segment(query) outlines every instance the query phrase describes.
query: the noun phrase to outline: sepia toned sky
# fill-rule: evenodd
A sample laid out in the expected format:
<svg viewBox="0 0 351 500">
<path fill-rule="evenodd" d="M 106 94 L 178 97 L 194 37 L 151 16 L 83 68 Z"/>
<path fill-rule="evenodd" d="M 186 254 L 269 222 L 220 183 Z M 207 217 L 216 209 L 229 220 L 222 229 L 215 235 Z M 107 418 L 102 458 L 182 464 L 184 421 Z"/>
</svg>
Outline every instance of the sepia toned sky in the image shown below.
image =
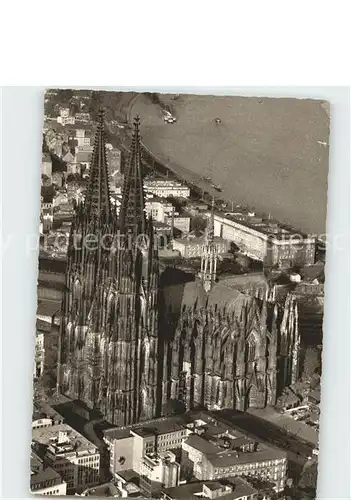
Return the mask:
<svg viewBox="0 0 351 500">
<path fill-rule="evenodd" d="M 162 96 L 163 100 L 171 105 L 177 118 L 177 124 L 164 124 L 159 108 L 142 94 L 134 103 L 130 114 L 140 114 L 142 140 L 152 152 L 169 158 L 185 168 L 204 175 L 211 175 L 215 183 L 222 185 L 224 198 L 253 207 L 307 232 L 325 233 L 328 165 L 329 115 L 327 103 L 321 101 L 285 98 L 258 98 L 191 95 L 182 95 L 175 101 L 168 96 Z M 217 117 L 221 119 L 220 125 L 214 121 Z"/>
</svg>

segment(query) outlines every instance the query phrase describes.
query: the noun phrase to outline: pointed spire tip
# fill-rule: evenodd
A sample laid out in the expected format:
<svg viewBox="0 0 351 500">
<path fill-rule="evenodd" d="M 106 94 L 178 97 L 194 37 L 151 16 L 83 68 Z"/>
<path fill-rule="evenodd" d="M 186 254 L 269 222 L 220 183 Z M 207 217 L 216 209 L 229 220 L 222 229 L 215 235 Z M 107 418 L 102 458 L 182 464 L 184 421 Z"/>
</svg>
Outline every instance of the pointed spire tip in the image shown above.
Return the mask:
<svg viewBox="0 0 351 500">
<path fill-rule="evenodd" d="M 140 115 L 138 114 L 136 114 L 134 118 L 134 129 L 137 130 L 139 129 L 140 121 Z"/>
</svg>

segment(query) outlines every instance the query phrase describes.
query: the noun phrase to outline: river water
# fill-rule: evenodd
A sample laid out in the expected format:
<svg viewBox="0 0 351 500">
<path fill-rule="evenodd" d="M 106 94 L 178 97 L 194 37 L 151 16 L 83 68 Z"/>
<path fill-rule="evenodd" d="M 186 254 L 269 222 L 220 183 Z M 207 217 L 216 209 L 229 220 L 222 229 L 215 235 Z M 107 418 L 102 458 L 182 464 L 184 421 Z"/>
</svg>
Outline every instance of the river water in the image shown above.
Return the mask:
<svg viewBox="0 0 351 500">
<path fill-rule="evenodd" d="M 159 155 L 201 175 L 210 175 L 215 183 L 223 187 L 223 198 L 255 208 L 268 213 L 282 221 L 310 233 L 325 233 L 328 164 L 329 118 L 324 102 L 315 100 L 232 97 L 192 95 L 182 95 L 175 101 L 168 96 L 161 98 L 172 107 L 178 122 L 169 125 L 162 120 L 162 112 L 147 96 L 141 95 L 133 104 L 131 115 L 140 113 L 142 141 L 155 155 Z M 217 124 L 215 118 L 220 118 L 221 123 Z"/>
</svg>

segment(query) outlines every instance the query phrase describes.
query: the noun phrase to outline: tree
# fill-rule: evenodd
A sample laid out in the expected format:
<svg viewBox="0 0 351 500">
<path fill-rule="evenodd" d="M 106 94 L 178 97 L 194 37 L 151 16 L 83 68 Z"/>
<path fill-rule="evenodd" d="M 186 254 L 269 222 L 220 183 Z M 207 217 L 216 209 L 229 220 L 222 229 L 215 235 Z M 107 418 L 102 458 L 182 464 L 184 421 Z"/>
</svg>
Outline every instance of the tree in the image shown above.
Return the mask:
<svg viewBox="0 0 351 500">
<path fill-rule="evenodd" d="M 62 152 L 63 156 L 68 153 L 70 152 L 70 148 L 67 142 L 63 142 L 62 145 Z"/>
<path fill-rule="evenodd" d="M 244 269 L 248 269 L 250 266 L 251 261 L 249 257 L 245 255 L 241 254 L 237 256 L 236 259 L 237 264 L 238 264 Z"/>
<path fill-rule="evenodd" d="M 305 354 L 304 360 L 303 377 L 306 380 L 311 379 L 316 372 L 317 374 L 320 368 L 320 362 L 318 349 L 315 347 L 307 347 Z"/>
<path fill-rule="evenodd" d="M 151 94 L 147 94 L 150 98 L 151 102 L 156 105 L 161 105 L 161 103 L 160 98 L 158 93 L 149 93 Z"/>
<path fill-rule="evenodd" d="M 76 173 L 74 174 L 68 174 L 67 177 L 67 182 L 73 182 L 80 181 L 81 179 L 81 178 L 80 174 Z"/>
<path fill-rule="evenodd" d="M 240 249 L 233 241 L 231 243 L 230 241 L 230 246 L 229 253 L 236 254 Z"/>
<path fill-rule="evenodd" d="M 51 371 L 45 370 L 42 376 L 41 381 L 44 390 L 49 391 L 54 388 L 55 388 L 56 382 L 56 375 L 53 369 Z"/>
<path fill-rule="evenodd" d="M 299 487 L 304 489 L 307 490 L 315 490 L 317 483 L 317 481 L 318 467 L 316 462 L 310 464 L 309 463 L 304 467 L 299 484 Z"/>
<path fill-rule="evenodd" d="M 181 465 L 180 472 L 180 476 L 181 480 L 185 480 L 186 482 L 190 481 L 193 477 L 193 473 L 194 465 L 192 461 L 190 460 L 187 452 L 183 450 L 181 450 L 181 455 L 178 461 Z"/>
<path fill-rule="evenodd" d="M 43 132 L 42 139 L 42 153 L 49 153 L 49 149 L 47 144 L 45 135 Z"/>
<path fill-rule="evenodd" d="M 182 475 L 182 480 L 189 482 L 192 478 L 193 476 L 193 472 L 191 468 L 189 467 L 185 467 L 182 472 L 181 477 Z"/>
<path fill-rule="evenodd" d="M 186 201 L 182 199 L 176 198 L 172 197 L 174 196 L 170 196 L 166 198 L 174 207 L 175 209 L 175 211 L 180 212 L 182 211 L 184 206 L 186 205 Z"/>
<path fill-rule="evenodd" d="M 190 227 L 191 231 L 195 231 L 195 233 L 204 233 L 206 229 L 207 225 L 208 222 L 206 218 L 200 216 L 196 216 L 191 219 Z"/>
<path fill-rule="evenodd" d="M 47 198 L 53 198 L 55 194 L 55 188 L 51 185 L 47 186 L 42 186 L 41 191 L 41 195 Z M 48 177 L 44 175 L 46 174 L 42 174 L 46 177 Z"/>
<path fill-rule="evenodd" d="M 58 96 L 61 102 L 66 103 L 68 103 L 71 98 L 72 98 L 73 94 L 73 90 L 69 89 L 59 89 L 58 92 Z"/>
<path fill-rule="evenodd" d="M 185 413 L 186 409 L 184 402 L 180 400 L 175 399 L 171 399 L 164 405 L 163 412 L 164 416 L 168 416 L 179 415 Z"/>
<path fill-rule="evenodd" d="M 74 115 L 80 111 L 80 103 L 75 100 L 71 100 L 70 105 L 70 114 L 74 116 L 76 116 Z"/>
</svg>

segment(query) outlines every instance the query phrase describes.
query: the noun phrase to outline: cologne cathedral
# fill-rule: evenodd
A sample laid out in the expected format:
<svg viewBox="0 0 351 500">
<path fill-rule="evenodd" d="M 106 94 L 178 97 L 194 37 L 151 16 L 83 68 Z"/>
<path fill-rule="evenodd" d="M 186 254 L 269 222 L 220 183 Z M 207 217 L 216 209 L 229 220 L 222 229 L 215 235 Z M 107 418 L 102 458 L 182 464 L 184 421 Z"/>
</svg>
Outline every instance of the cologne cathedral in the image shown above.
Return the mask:
<svg viewBox="0 0 351 500">
<path fill-rule="evenodd" d="M 217 277 L 217 252 L 213 240 L 213 211 L 210 217 L 203 245 L 200 276 L 193 281 L 174 285 L 162 283 L 156 238 L 151 218 L 147 219 L 145 211 L 139 119 L 135 118 L 130 156 L 125 169 L 121 208 L 118 218 L 110 202 L 109 181 L 105 147 L 104 116 L 101 110 L 92 154 L 89 184 L 84 202 L 77 206 L 71 229 L 60 339 L 58 378 L 58 391 L 74 400 L 79 400 L 91 409 L 98 410 L 109 423 L 121 426 L 160 416 L 169 400 L 181 400 L 188 410 L 199 407 L 211 409 L 235 408 L 244 410 L 250 407 L 262 408 L 275 403 L 283 388 L 296 382 L 298 366 L 299 334 L 297 326 L 297 307 L 294 297 L 289 294 L 283 307 L 276 304 L 270 289 L 263 293 L 243 293 L 231 285 L 230 278 Z"/>
</svg>

